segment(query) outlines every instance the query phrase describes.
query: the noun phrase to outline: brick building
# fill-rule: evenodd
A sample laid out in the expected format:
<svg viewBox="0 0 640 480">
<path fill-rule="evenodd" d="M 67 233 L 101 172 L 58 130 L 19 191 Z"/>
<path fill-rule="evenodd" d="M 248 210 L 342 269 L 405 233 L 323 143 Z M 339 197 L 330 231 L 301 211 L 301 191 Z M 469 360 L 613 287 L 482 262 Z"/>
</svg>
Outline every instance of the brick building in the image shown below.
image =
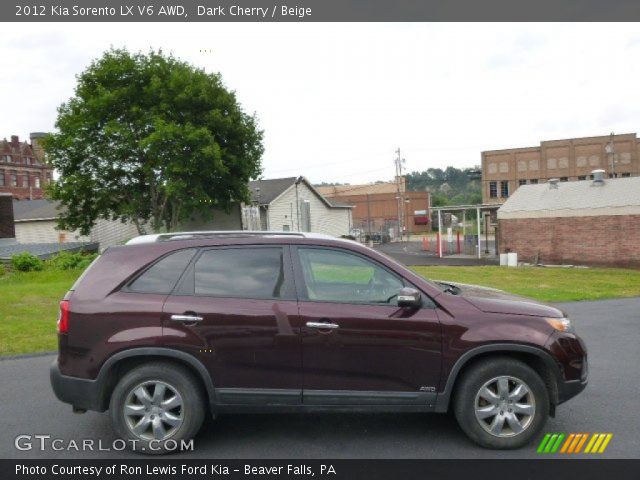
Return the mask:
<svg viewBox="0 0 640 480">
<path fill-rule="evenodd" d="M 0 142 L 0 192 L 12 194 L 15 199 L 43 199 L 44 188 L 52 179 L 53 169 L 45 163 L 44 152 L 39 142 L 45 133 L 35 132 L 30 134 L 30 143 L 20 141 L 18 136 L 12 136 L 10 141 L 4 140 Z"/>
<path fill-rule="evenodd" d="M 606 176 L 627 177 L 640 175 L 640 142 L 635 133 L 546 141 L 541 142 L 539 146 L 488 151 L 482 152 L 482 171 L 483 203 L 503 203 L 520 185 L 543 183 L 552 178 L 558 178 L 561 182 L 591 179 L 591 171 L 595 169 L 605 169 Z"/>
<path fill-rule="evenodd" d="M 597 181 L 598 175 L 607 176 L 601 170 L 594 181 L 556 182 L 521 187 L 498 210 L 499 251 L 503 253 L 510 251 L 518 254 L 518 260 L 530 263 L 596 265 L 631 267 L 640 267 L 640 177 L 607 179 Z"/>
<path fill-rule="evenodd" d="M 405 179 L 403 175 L 400 184 L 402 202 L 398 200 L 398 186 L 395 182 L 372 184 L 317 187 L 319 191 L 326 197 L 353 206 L 353 226 L 365 233 L 372 232 L 381 232 L 388 233 L 390 229 L 396 232 L 399 214 L 398 210 L 401 208 L 400 217 L 407 231 L 411 234 L 423 233 L 428 231 L 428 211 L 430 207 L 429 192 L 406 192 Z"/>
</svg>

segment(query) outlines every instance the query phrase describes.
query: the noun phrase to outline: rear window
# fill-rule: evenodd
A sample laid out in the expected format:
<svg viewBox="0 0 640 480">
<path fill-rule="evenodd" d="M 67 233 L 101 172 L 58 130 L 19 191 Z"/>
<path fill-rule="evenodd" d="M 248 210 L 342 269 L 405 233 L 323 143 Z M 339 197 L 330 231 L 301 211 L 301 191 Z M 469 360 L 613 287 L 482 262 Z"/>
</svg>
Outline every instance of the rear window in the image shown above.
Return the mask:
<svg viewBox="0 0 640 480">
<path fill-rule="evenodd" d="M 234 297 L 260 299 L 275 299 L 285 297 L 285 280 L 283 256 L 283 248 L 238 248 L 236 249 L 216 249 L 204 251 L 195 264 L 195 294 L 222 297 Z"/>
<path fill-rule="evenodd" d="M 170 294 L 175 285 L 196 252 L 196 249 L 184 249 L 168 255 L 164 257 L 150 267 L 128 285 L 127 290 L 140 293 Z"/>
</svg>

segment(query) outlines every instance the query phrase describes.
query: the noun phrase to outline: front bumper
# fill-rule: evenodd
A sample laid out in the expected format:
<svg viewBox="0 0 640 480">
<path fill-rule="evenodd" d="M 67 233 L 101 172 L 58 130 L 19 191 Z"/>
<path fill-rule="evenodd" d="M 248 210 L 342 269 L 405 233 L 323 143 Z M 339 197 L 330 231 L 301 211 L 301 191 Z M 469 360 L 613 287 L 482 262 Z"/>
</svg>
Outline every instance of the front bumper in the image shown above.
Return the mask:
<svg viewBox="0 0 640 480">
<path fill-rule="evenodd" d="M 102 390 L 100 381 L 67 376 L 61 374 L 57 359 L 52 364 L 50 368 L 50 379 L 53 391 L 58 399 L 63 402 L 71 404 L 75 409 L 101 411 L 106 410 L 102 400 Z"/>
<path fill-rule="evenodd" d="M 552 335 L 547 343 L 547 347 L 552 353 L 559 367 L 559 371 L 560 375 L 557 379 L 557 404 L 563 403 L 577 395 L 586 388 L 588 381 L 588 359 L 586 346 L 583 341 L 579 336 L 572 334 L 564 334 L 556 332 Z"/>
<path fill-rule="evenodd" d="M 585 380 L 566 381 L 558 383 L 558 404 L 563 403 L 577 395 L 585 389 L 588 383 L 585 377 Z"/>
</svg>

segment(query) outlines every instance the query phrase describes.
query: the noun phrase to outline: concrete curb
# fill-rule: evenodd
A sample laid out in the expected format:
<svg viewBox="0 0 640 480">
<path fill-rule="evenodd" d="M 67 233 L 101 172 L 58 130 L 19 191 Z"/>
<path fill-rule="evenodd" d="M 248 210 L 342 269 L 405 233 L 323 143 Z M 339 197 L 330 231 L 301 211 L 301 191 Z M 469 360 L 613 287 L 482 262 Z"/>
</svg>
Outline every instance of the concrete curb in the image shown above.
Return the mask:
<svg viewBox="0 0 640 480">
<path fill-rule="evenodd" d="M 56 351 L 51 351 L 39 352 L 23 354 L 3 356 L 0 356 L 0 362 L 8 360 L 15 360 L 33 358 L 47 356 L 54 355 L 58 353 L 57 349 Z"/>
</svg>

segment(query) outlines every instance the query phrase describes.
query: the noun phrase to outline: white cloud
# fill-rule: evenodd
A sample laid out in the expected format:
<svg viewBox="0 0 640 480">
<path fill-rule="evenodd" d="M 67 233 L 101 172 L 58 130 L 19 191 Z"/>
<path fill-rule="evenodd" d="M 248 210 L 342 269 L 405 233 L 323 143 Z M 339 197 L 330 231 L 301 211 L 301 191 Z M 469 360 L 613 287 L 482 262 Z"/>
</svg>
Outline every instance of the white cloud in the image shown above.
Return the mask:
<svg viewBox="0 0 640 480">
<path fill-rule="evenodd" d="M 111 45 L 140 51 L 159 47 L 210 71 L 220 71 L 227 85 L 235 91 L 247 111 L 257 113 L 265 135 L 265 177 L 305 174 L 313 181 L 359 182 L 392 177 L 394 150 L 400 145 L 409 170 L 478 164 L 481 150 L 534 145 L 545 139 L 638 131 L 637 87 L 640 75 L 640 62 L 633 56 L 638 44 L 637 24 L 216 24 L 108 24 L 5 24 L 0 50 L 4 65 L 0 77 L 5 113 L 0 119 L 0 136 L 52 130 L 58 105 L 72 95 L 76 74 Z"/>
</svg>

